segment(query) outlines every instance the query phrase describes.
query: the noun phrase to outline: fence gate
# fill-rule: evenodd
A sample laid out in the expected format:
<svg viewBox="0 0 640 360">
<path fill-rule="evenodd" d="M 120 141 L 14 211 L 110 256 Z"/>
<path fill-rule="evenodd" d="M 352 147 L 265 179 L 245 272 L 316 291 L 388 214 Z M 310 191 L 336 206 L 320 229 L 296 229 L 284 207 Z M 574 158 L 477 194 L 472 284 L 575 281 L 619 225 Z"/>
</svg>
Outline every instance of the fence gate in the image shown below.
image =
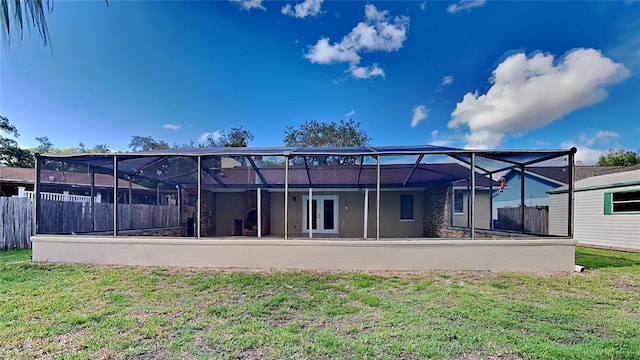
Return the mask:
<svg viewBox="0 0 640 360">
<path fill-rule="evenodd" d="M 30 198 L 4 197 L 0 197 L 0 250 L 25 249 L 31 248 L 31 244 L 32 210 L 33 206 Z"/>
</svg>

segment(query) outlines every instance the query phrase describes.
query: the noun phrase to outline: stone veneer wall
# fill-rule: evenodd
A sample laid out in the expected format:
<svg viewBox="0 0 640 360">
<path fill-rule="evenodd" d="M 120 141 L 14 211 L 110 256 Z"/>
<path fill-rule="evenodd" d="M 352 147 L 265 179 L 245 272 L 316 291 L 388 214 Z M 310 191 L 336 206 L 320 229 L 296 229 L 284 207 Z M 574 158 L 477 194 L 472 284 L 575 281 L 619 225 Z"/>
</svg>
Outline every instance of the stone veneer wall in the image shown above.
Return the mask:
<svg viewBox="0 0 640 360">
<path fill-rule="evenodd" d="M 201 237 L 216 236 L 216 193 L 208 190 L 202 190 L 201 193 L 202 197 L 201 206 Z M 197 197 L 197 189 L 185 189 L 182 198 L 183 207 L 182 222 L 182 236 L 187 236 L 188 232 L 187 228 L 188 224 L 188 218 L 193 217 L 197 220 L 197 204 L 189 205 L 189 197 Z M 193 234 L 197 233 L 196 229 Z"/>
<path fill-rule="evenodd" d="M 448 238 L 452 239 L 459 238 L 470 238 L 470 230 L 458 228 L 451 228 L 449 216 L 450 213 L 449 208 L 450 204 L 449 187 L 445 186 L 427 188 L 424 192 L 423 211 L 423 237 L 430 238 Z M 492 238 L 494 235 L 476 231 L 475 238 Z"/>
<path fill-rule="evenodd" d="M 446 186 L 427 188 L 424 192 L 423 207 L 423 237 L 431 238 L 448 237 L 442 233 L 449 228 L 449 223 L 448 208 L 449 204 L 448 187 Z"/>
</svg>

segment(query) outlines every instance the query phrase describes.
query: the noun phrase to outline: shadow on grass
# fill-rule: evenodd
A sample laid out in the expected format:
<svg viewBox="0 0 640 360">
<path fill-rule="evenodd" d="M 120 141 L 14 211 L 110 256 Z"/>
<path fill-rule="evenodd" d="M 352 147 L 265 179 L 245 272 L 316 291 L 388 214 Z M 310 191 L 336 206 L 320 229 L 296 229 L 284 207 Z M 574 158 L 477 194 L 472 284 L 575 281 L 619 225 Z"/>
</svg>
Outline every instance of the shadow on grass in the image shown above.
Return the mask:
<svg viewBox="0 0 640 360">
<path fill-rule="evenodd" d="M 591 269 L 614 268 L 636 266 L 640 266 L 640 253 L 635 253 L 598 249 L 581 247 L 577 246 L 576 249 L 575 263 Z"/>
</svg>

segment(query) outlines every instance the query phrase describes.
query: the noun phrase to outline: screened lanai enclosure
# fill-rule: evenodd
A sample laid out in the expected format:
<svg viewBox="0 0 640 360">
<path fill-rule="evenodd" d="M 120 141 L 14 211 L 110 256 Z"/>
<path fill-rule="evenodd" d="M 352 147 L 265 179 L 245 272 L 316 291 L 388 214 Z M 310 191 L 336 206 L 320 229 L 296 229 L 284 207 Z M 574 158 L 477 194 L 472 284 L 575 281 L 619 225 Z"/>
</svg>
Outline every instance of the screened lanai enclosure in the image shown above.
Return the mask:
<svg viewBox="0 0 640 360">
<path fill-rule="evenodd" d="M 499 255 L 498 247 L 513 250 L 528 245 L 537 251 L 568 255 L 557 248 L 571 248 L 571 258 L 562 261 L 565 270 L 573 266 L 571 215 L 572 195 L 568 199 L 567 230 L 568 238 L 554 238 L 529 225 L 524 177 L 520 189 L 521 201 L 507 229 L 495 220 L 493 197 L 501 189 L 500 174 L 512 169 L 522 170 L 550 161 L 567 172 L 571 190 L 574 150 L 468 150 L 430 146 L 387 146 L 383 147 L 297 148 L 186 148 L 144 152 L 37 156 L 35 195 L 34 256 L 49 261 L 61 261 L 165 265 L 244 267 L 382 269 L 462 268 L 445 263 L 447 258 L 455 257 L 469 263 L 469 268 L 501 268 L 471 257 L 467 250 L 480 254 L 471 244 L 482 247 L 496 262 L 519 263 L 507 253 Z M 51 195 L 54 182 L 59 190 L 65 188 L 66 199 Z M 419 248 L 429 249 L 435 258 L 420 255 Z M 392 261 L 386 257 L 395 251 L 401 251 Z M 65 201 L 73 197 L 78 201 Z"/>
</svg>

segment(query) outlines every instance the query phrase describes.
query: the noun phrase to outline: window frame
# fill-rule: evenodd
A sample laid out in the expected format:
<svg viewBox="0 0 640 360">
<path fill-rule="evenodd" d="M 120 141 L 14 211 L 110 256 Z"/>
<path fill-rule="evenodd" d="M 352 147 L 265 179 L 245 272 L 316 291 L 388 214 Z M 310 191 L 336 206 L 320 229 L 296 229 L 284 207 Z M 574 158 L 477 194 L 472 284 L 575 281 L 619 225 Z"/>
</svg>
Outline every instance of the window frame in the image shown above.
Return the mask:
<svg viewBox="0 0 640 360">
<path fill-rule="evenodd" d="M 453 199 L 452 203 L 453 213 L 455 215 L 460 215 L 464 214 L 464 192 L 461 190 L 453 190 Z M 456 199 L 459 198 L 460 204 L 460 210 L 458 211 L 456 207 Z"/>
<path fill-rule="evenodd" d="M 400 221 L 415 221 L 414 206 L 414 194 L 400 194 Z M 405 215 L 409 215 L 404 211 L 410 212 L 410 217 L 405 217 Z M 405 201 L 409 201 L 408 205 Z M 409 200 L 403 200 L 407 198 Z M 405 206 L 409 206 L 408 208 Z"/>
<path fill-rule="evenodd" d="M 632 190 L 612 192 L 604 192 L 604 209 L 603 211 L 604 215 L 621 215 L 636 214 L 640 214 L 640 189 L 636 189 Z M 637 193 L 637 198 L 629 200 L 623 199 L 616 199 L 616 194 L 627 194 L 629 193 Z M 632 204 L 637 206 L 637 210 L 616 210 L 616 205 L 620 205 L 623 204 Z"/>
</svg>

